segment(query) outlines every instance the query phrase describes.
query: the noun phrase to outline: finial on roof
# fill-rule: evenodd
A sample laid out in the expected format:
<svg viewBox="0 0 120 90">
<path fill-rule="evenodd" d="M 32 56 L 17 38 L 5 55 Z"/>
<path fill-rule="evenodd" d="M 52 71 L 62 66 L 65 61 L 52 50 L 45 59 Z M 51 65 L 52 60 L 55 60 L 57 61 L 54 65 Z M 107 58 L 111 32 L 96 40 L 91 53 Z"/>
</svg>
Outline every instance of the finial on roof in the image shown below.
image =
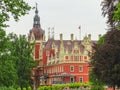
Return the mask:
<svg viewBox="0 0 120 90">
<path fill-rule="evenodd" d="M 38 14 L 37 3 L 36 4 L 36 8 L 35 13 Z"/>
<path fill-rule="evenodd" d="M 54 27 L 52 27 L 52 38 L 54 41 Z"/>
<path fill-rule="evenodd" d="M 50 39 L 50 26 L 48 29 L 48 39 Z"/>
</svg>

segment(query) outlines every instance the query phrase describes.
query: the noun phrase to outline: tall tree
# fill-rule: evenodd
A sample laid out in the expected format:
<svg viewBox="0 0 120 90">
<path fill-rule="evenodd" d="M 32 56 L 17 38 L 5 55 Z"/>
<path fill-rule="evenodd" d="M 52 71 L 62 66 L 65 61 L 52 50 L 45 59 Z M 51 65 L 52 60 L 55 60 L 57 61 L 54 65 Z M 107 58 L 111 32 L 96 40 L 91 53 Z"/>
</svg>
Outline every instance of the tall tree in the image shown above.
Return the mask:
<svg viewBox="0 0 120 90">
<path fill-rule="evenodd" d="M 9 40 L 5 35 L 5 31 L 1 30 L 0 37 L 0 86 L 8 86 L 15 85 L 17 78 L 16 69 L 15 68 L 15 64 L 13 60 L 13 58 L 10 53 L 9 47 L 10 45 Z"/>
<path fill-rule="evenodd" d="M 103 0 L 101 4 L 102 8 L 102 14 L 104 17 L 108 17 L 107 18 L 108 29 L 112 30 L 117 28 L 119 23 L 119 21 L 114 21 L 113 18 L 114 14 L 114 10 L 116 10 L 116 6 L 120 1 L 120 0 Z"/>
<path fill-rule="evenodd" d="M 95 47 L 95 52 L 92 58 L 91 64 L 93 65 L 93 71 L 94 73 L 97 77 L 99 79 L 107 85 L 114 87 L 114 90 L 115 90 L 116 85 L 118 87 L 120 87 L 120 52 L 119 54 L 120 50 L 120 31 L 118 30 L 111 30 L 113 31 L 108 31 L 106 35 L 105 33 L 104 40 L 104 44 L 102 41 L 102 44 L 97 44 Z"/>
<path fill-rule="evenodd" d="M 12 42 L 11 45 L 11 55 L 16 57 L 14 58 L 15 62 L 15 67 L 17 71 L 17 74 L 18 78 L 17 83 L 21 88 L 26 87 L 32 84 L 31 81 L 32 81 L 31 78 L 32 73 L 31 72 L 32 69 L 35 65 L 35 63 L 32 57 L 33 45 L 34 44 L 32 44 L 26 39 L 25 35 L 20 35 L 18 38 L 17 35 L 14 35 L 10 34 L 11 42 Z"/>
<path fill-rule="evenodd" d="M 24 86 L 28 84 L 30 73 L 30 69 L 32 66 L 33 62 L 31 57 L 29 57 L 30 53 L 31 53 L 31 49 L 30 45 L 28 41 L 26 41 L 25 37 L 21 36 L 20 38 L 16 36 L 15 36 L 11 38 L 6 36 L 5 30 L 3 29 L 9 25 L 6 25 L 6 21 L 8 21 L 10 20 L 10 16 L 13 16 L 14 20 L 17 21 L 18 21 L 20 17 L 26 15 L 31 8 L 24 0 L 0 0 L 0 86 L 8 86 L 16 84 L 16 81 L 20 83 L 19 84 L 23 82 L 24 84 Z M 20 48 L 19 43 L 23 43 L 23 46 L 24 47 Z M 22 53 L 19 58 L 17 55 L 18 55 L 18 52 L 21 53 Z M 25 73 L 22 71 L 26 70 L 25 71 L 28 69 L 29 70 Z M 22 76 L 20 76 L 21 72 L 24 75 Z M 16 66 L 18 62 L 20 66 Z M 21 40 L 25 41 L 24 44 Z M 23 76 L 25 79 L 26 80 L 23 80 Z M 16 43 L 14 43 L 15 41 L 16 39 Z M 17 48 L 19 50 L 17 52 Z M 16 44 L 17 42 L 17 45 L 13 45 Z M 23 66 L 20 65 L 24 64 L 23 65 Z M 23 53 L 21 52 L 24 51 Z M 23 64 L 22 62 L 23 60 Z M 14 46 L 16 47 L 13 47 Z M 20 50 L 19 49 L 22 49 Z M 21 56 L 22 55 L 24 56 Z"/>
</svg>

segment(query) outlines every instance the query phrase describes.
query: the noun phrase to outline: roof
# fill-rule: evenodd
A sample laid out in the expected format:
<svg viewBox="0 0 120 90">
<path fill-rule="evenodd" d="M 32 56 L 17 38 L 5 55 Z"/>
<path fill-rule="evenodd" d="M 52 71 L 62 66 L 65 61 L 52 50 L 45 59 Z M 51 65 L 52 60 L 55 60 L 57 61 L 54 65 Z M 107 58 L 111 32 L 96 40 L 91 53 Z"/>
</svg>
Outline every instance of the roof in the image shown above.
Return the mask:
<svg viewBox="0 0 120 90">
<path fill-rule="evenodd" d="M 80 43 L 83 41 L 79 40 L 73 40 L 75 41 L 67 40 L 63 40 L 63 44 L 65 49 L 69 51 L 67 52 L 72 52 L 72 50 L 75 44 L 73 43 L 77 42 L 78 44 L 79 49 L 82 53 L 84 50 L 84 46 Z M 59 50 L 60 50 L 60 46 L 61 42 L 60 40 L 55 40 L 52 39 L 48 40 L 45 44 L 44 49 L 51 49 L 53 44 L 55 44 L 55 45 L 58 49 Z M 93 47 L 94 45 L 96 42 L 97 41 L 92 41 L 90 42 Z"/>
<path fill-rule="evenodd" d="M 42 39 L 45 32 L 43 29 L 39 28 L 33 27 L 31 31 L 30 29 L 29 40 L 33 32 L 35 39 L 36 40 L 41 40 Z"/>
</svg>

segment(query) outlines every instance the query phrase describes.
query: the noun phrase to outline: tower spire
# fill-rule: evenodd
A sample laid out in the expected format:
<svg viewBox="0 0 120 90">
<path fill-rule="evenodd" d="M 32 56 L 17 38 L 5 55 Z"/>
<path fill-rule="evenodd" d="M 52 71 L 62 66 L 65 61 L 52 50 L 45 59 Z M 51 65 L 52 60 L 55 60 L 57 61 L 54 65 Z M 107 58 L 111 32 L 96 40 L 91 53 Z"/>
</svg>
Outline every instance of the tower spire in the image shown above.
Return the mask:
<svg viewBox="0 0 120 90">
<path fill-rule="evenodd" d="M 36 2 L 36 7 L 35 14 L 38 14 L 37 4 Z"/>
<path fill-rule="evenodd" d="M 40 18 L 38 14 L 37 4 L 36 2 L 36 7 L 34 19 L 33 27 L 40 28 L 41 27 L 40 22 Z"/>
</svg>

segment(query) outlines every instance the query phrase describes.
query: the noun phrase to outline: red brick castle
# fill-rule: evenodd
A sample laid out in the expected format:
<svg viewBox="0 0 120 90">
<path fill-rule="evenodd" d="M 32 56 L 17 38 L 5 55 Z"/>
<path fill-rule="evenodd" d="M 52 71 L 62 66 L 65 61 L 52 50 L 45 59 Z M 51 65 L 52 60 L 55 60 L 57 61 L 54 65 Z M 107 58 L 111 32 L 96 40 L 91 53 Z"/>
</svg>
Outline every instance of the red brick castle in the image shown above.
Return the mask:
<svg viewBox="0 0 120 90">
<path fill-rule="evenodd" d="M 33 75 L 34 85 L 38 86 L 41 85 L 49 85 L 66 83 L 79 82 L 85 82 L 89 81 L 89 76 L 88 74 L 89 70 L 89 66 L 88 62 L 90 61 L 90 55 L 93 51 L 92 45 L 93 46 L 95 42 L 91 40 L 91 36 L 90 34 L 84 37 L 83 40 L 78 40 L 74 39 L 74 35 L 72 33 L 70 40 L 64 40 L 62 34 L 60 34 L 60 38 L 59 40 L 55 40 L 54 37 L 54 31 L 52 32 L 52 36 L 49 35 L 51 35 L 49 31 L 48 35 L 48 39 L 46 42 L 45 37 L 45 32 L 41 27 L 40 22 L 40 18 L 38 14 L 38 10 L 36 6 L 33 27 L 30 31 L 29 34 L 29 41 L 31 42 L 35 42 L 35 45 L 33 53 L 34 53 L 33 57 L 37 65 L 37 67 L 33 69 Z"/>
</svg>

